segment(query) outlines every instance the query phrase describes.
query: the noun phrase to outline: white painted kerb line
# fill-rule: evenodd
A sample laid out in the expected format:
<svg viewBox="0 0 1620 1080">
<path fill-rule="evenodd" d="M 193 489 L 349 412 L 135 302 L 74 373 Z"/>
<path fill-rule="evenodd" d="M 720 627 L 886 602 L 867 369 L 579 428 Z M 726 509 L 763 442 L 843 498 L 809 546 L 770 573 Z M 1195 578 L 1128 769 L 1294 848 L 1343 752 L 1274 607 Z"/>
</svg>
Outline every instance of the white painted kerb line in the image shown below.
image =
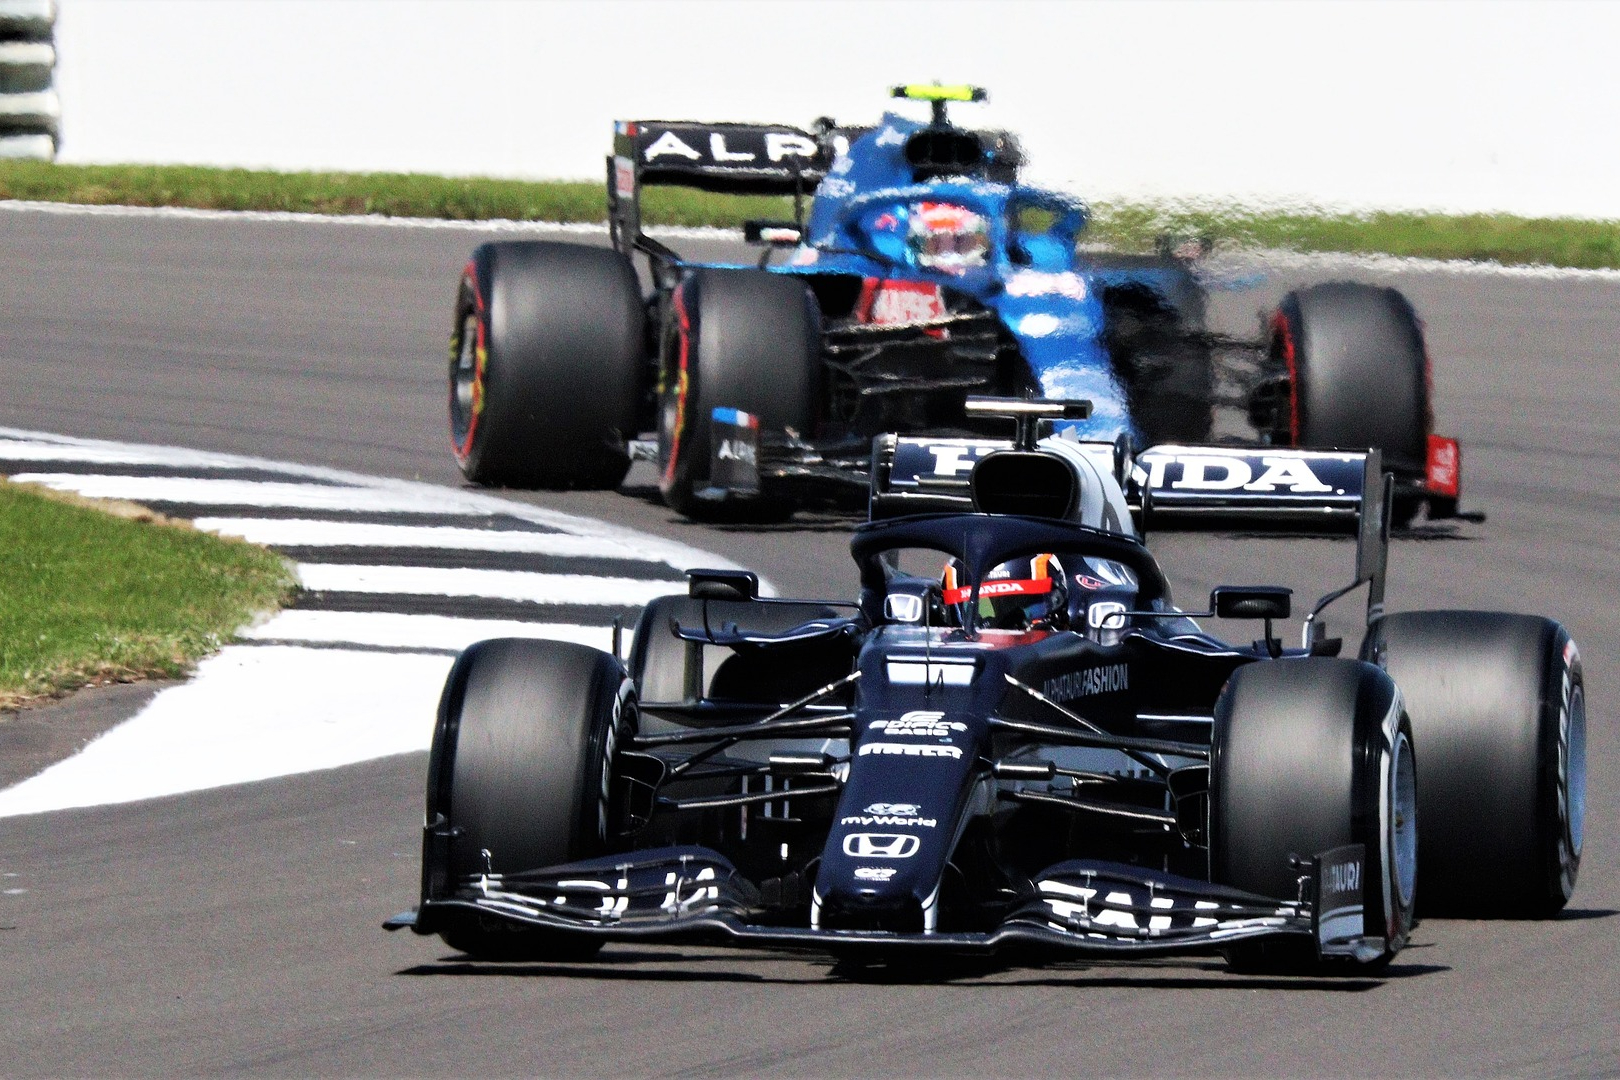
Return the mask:
<svg viewBox="0 0 1620 1080">
<path fill-rule="evenodd" d="M 360 488 L 303 483 L 265 482 L 205 478 L 124 476 L 38 473 L 19 473 L 10 478 L 15 482 L 40 484 L 56 490 L 75 492 L 90 498 L 116 499 L 144 503 L 154 502 L 206 506 L 252 506 L 261 508 L 394 513 L 428 513 L 442 515 L 482 515 L 485 511 L 445 500 L 429 491 Z"/>
<path fill-rule="evenodd" d="M 274 646 L 232 646 L 201 663 L 192 681 L 160 693 L 136 716 L 90 743 L 83 751 L 0 793 L 0 817 L 131 801 L 347 765 L 379 757 L 425 749 L 430 743 L 438 697 L 452 660 L 441 655 L 376 653 Z"/>
<path fill-rule="evenodd" d="M 371 547 L 395 549 L 428 549 L 531 554 L 565 557 L 598 557 L 663 562 L 659 554 L 634 545 L 611 539 L 559 533 L 480 529 L 454 526 L 416 526 L 320 520 L 199 517 L 192 522 L 198 529 L 248 540 L 253 543 L 282 547 Z"/>
<path fill-rule="evenodd" d="M 497 619 L 479 619 L 437 615 L 292 609 L 281 611 L 263 623 L 244 630 L 240 636 L 249 641 L 297 642 L 334 645 L 356 645 L 387 649 L 461 650 L 482 639 L 513 637 L 569 641 L 608 651 L 612 645 L 612 627 Z M 628 650 L 632 636 L 628 627 L 622 632 L 624 650 Z"/>
<path fill-rule="evenodd" d="M 209 468 L 225 468 L 240 467 L 240 462 L 228 456 L 197 451 L 178 451 L 168 453 L 160 449 L 116 444 L 76 445 L 31 440 L 25 441 L 0 439 L 0 461 L 25 462 L 53 462 L 83 464 Z"/>
<path fill-rule="evenodd" d="M 538 604 L 564 604 L 642 606 L 656 597 L 686 591 L 684 582 L 483 569 L 398 566 L 364 566 L 322 563 L 297 565 L 298 578 L 305 589 L 322 592 L 469 597 L 530 602 Z"/>
</svg>

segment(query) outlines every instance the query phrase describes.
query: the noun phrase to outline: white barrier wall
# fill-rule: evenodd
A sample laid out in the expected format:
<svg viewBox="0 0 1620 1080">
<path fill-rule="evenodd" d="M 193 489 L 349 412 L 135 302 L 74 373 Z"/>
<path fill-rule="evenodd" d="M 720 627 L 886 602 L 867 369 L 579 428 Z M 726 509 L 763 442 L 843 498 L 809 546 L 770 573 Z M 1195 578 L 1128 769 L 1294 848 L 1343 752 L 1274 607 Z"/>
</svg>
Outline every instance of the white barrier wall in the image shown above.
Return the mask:
<svg viewBox="0 0 1620 1080">
<path fill-rule="evenodd" d="M 1620 3 L 952 3 L 948 2 L 674 3 L 303 0 L 60 0 L 58 80 L 67 124 L 60 161 L 236 164 L 269 168 L 416 171 L 508 176 L 599 178 L 613 117 L 751 119 L 806 123 L 821 113 L 856 122 L 876 118 L 888 84 L 934 78 L 987 85 L 992 104 L 962 109 L 963 119 L 1020 131 L 1032 159 L 1031 178 L 1091 197 L 1213 198 L 1337 206 L 1511 211 L 1524 214 L 1620 217 L 1620 67 L 1611 57 L 1620 35 Z"/>
</svg>

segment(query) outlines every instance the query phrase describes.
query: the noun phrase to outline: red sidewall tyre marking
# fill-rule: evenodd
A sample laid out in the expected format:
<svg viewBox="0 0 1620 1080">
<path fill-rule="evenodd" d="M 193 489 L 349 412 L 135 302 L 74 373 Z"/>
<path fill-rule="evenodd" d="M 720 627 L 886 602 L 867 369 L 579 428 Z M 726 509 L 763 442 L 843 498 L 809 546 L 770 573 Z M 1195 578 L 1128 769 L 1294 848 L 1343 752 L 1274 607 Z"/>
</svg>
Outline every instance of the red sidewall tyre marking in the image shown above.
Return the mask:
<svg viewBox="0 0 1620 1080">
<path fill-rule="evenodd" d="M 460 443 L 456 443 L 452 432 L 452 447 L 458 462 L 464 462 L 471 452 L 482 412 L 487 362 L 486 314 L 485 303 L 478 286 L 474 264 L 469 262 L 464 270 L 463 285 L 473 296 L 476 332 L 477 336 L 474 349 L 475 360 L 472 399 L 469 410 L 470 414 L 465 436 Z M 464 318 L 462 327 L 457 329 L 458 335 L 464 333 Z M 451 394 L 455 395 L 455 385 L 451 386 Z M 460 340 L 458 336 L 458 345 L 465 345 Z"/>
<path fill-rule="evenodd" d="M 684 298 L 684 288 L 677 288 L 673 295 L 673 305 L 676 316 L 679 340 L 678 361 L 675 390 L 676 398 L 676 415 L 672 428 L 670 449 L 660 487 L 667 492 L 674 484 L 683 435 L 687 421 L 687 409 L 690 392 L 690 359 L 691 345 L 690 322 Z"/>
</svg>

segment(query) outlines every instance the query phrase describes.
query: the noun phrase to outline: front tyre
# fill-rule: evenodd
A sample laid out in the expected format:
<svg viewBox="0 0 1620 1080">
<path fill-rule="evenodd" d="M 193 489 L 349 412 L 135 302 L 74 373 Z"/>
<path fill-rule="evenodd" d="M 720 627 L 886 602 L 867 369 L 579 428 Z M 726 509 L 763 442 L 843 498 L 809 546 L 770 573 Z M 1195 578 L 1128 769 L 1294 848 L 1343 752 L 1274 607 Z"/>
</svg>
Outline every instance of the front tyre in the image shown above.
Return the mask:
<svg viewBox="0 0 1620 1080">
<path fill-rule="evenodd" d="M 1363 657 L 1384 667 L 1401 688 L 1416 736 L 1424 748 L 1424 775 L 1418 803 L 1425 834 L 1420 876 L 1424 914 L 1487 917 L 1550 917 L 1567 905 L 1579 873 L 1584 837 L 1586 773 L 1586 719 L 1580 654 L 1565 628 L 1550 619 L 1516 614 L 1469 611 L 1425 611 L 1387 615 L 1373 625 L 1362 648 Z"/>
<path fill-rule="evenodd" d="M 1364 936 L 1383 941 L 1383 952 L 1372 963 L 1385 964 L 1405 943 L 1411 931 L 1418 872 L 1417 777 L 1412 735 L 1394 681 L 1371 664 L 1333 658 L 1305 658 L 1255 663 L 1237 670 L 1215 706 L 1210 791 L 1210 868 L 1213 881 L 1285 901 L 1298 896 L 1299 861 L 1343 844 L 1362 844 L 1365 853 Z M 1316 959 L 1314 944 L 1264 940 L 1235 946 L 1229 953 L 1234 966 L 1254 970 L 1333 970 Z"/>
<path fill-rule="evenodd" d="M 461 654 L 446 681 L 430 754 L 423 867 L 423 902 L 448 898 L 472 876 L 530 870 L 601 855 L 618 840 L 614 793 L 616 754 L 636 729 L 637 695 L 623 665 L 613 656 L 578 644 L 530 639 L 496 639 L 476 643 Z M 437 930 L 448 945 L 480 959 L 578 959 L 594 954 L 599 943 L 591 937 L 544 929 L 516 928 L 505 922 L 456 911 L 444 914 Z"/>
</svg>

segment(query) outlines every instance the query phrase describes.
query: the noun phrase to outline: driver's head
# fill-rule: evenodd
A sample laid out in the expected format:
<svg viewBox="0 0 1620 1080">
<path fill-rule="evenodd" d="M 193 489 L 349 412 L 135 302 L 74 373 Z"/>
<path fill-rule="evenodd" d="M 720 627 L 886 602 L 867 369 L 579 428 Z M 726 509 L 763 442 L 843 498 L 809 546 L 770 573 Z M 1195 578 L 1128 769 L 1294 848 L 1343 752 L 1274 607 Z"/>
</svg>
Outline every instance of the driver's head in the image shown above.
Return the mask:
<svg viewBox="0 0 1620 1080">
<path fill-rule="evenodd" d="M 920 202 L 910 207 L 907 241 L 919 266 L 958 275 L 986 264 L 989 248 L 988 223 L 984 217 L 964 207 L 950 203 Z"/>
<path fill-rule="evenodd" d="M 1065 629 L 1067 625 L 1067 578 L 1059 561 L 1053 554 L 1039 554 L 1029 558 L 1013 560 L 994 567 L 980 584 L 978 600 L 978 626 L 990 629 Z M 945 566 L 942 582 L 943 600 L 960 626 L 965 620 L 972 590 L 961 562 L 952 558 Z"/>
</svg>

